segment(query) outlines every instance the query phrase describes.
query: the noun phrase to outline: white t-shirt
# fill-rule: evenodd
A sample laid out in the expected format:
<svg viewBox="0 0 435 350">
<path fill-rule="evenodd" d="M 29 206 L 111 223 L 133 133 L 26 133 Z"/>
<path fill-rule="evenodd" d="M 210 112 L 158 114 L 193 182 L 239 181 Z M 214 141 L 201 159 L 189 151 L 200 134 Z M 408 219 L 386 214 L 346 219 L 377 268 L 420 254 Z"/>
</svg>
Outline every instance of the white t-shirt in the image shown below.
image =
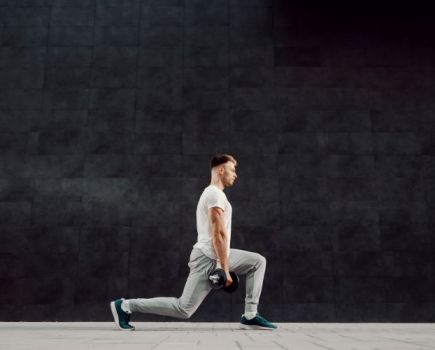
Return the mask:
<svg viewBox="0 0 435 350">
<path fill-rule="evenodd" d="M 227 235 L 227 247 L 228 257 L 230 251 L 231 229 L 232 207 L 223 191 L 214 185 L 209 185 L 202 193 L 198 202 L 196 213 L 196 223 L 198 235 L 197 243 L 193 246 L 200 249 L 204 254 L 212 259 L 219 260 L 217 257 L 213 246 L 211 229 L 208 218 L 208 209 L 212 207 L 221 207 L 224 211 L 224 224 Z"/>
</svg>

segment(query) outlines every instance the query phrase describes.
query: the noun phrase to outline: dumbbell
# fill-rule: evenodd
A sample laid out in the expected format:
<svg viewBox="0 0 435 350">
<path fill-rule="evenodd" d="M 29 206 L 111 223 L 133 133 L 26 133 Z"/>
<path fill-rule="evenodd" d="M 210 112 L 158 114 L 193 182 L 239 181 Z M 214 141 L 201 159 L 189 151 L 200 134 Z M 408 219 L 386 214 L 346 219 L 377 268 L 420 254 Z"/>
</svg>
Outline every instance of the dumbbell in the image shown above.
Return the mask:
<svg viewBox="0 0 435 350">
<path fill-rule="evenodd" d="M 230 275 L 233 281 L 232 282 L 228 287 L 225 286 L 227 281 L 226 274 L 224 270 L 219 268 L 213 271 L 209 276 L 209 278 L 210 284 L 212 288 L 218 290 L 218 289 L 222 289 L 226 292 L 231 293 L 237 290 L 239 282 L 239 278 L 237 274 L 233 272 L 230 272 Z"/>
</svg>

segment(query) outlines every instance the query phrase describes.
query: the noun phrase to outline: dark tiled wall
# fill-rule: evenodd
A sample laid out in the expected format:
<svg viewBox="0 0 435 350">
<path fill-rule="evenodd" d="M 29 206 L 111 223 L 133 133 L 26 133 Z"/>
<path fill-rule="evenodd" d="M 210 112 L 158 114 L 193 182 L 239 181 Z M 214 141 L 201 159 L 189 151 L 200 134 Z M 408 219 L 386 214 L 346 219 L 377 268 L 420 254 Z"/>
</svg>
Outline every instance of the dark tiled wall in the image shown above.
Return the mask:
<svg viewBox="0 0 435 350">
<path fill-rule="evenodd" d="M 187 258 L 196 238 L 195 211 L 200 192 L 209 183 L 208 160 L 215 153 L 231 153 L 239 160 L 237 184 L 226 192 L 234 208 L 232 246 L 259 252 L 267 258 L 268 266 L 259 311 L 271 320 L 288 322 L 435 321 L 435 239 L 434 232 L 435 184 L 435 44 L 431 12 L 421 7 L 371 7 L 365 3 L 327 5 L 279 0 L 0 0 L 0 320 L 111 320 L 107 302 L 116 297 L 180 296 L 188 273 Z M 211 293 L 191 320 L 237 321 L 243 311 L 244 281 L 237 294 Z M 167 320 L 159 316 L 135 315 L 135 320 Z"/>
</svg>

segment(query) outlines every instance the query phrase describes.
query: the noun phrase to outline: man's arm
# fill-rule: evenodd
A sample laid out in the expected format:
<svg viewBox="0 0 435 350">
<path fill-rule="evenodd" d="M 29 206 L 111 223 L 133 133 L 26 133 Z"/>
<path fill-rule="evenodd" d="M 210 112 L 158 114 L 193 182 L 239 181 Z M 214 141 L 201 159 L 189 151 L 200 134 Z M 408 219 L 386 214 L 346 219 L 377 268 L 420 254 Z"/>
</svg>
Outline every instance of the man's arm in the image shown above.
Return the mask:
<svg viewBox="0 0 435 350">
<path fill-rule="evenodd" d="M 227 255 L 227 235 L 225 229 L 223 217 L 224 213 L 223 209 L 219 207 L 211 207 L 208 212 L 210 227 L 212 235 L 212 242 L 217 256 L 220 261 L 221 267 L 225 272 L 227 276 L 227 285 L 231 284 L 232 280 L 229 274 L 228 260 Z"/>
</svg>

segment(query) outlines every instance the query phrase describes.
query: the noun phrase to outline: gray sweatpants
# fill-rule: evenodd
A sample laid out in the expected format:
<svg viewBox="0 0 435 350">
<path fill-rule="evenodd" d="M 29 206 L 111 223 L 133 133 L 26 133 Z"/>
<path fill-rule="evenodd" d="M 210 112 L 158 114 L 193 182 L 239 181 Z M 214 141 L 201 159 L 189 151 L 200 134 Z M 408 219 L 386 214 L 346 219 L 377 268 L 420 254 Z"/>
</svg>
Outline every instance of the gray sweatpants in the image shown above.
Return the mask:
<svg viewBox="0 0 435 350">
<path fill-rule="evenodd" d="M 137 312 L 148 313 L 187 319 L 194 313 L 208 294 L 212 289 L 209 283 L 208 276 L 216 268 L 216 260 L 211 259 L 203 254 L 201 250 L 193 247 L 188 264 L 190 271 L 182 294 L 180 298 L 170 297 L 158 297 L 146 299 L 142 298 L 130 299 L 128 301 L 131 312 Z M 229 270 L 241 275 L 246 275 L 246 287 L 245 312 L 256 312 L 261 294 L 266 265 L 266 259 L 261 255 L 257 253 L 235 249 L 230 249 L 229 261 Z"/>
</svg>

